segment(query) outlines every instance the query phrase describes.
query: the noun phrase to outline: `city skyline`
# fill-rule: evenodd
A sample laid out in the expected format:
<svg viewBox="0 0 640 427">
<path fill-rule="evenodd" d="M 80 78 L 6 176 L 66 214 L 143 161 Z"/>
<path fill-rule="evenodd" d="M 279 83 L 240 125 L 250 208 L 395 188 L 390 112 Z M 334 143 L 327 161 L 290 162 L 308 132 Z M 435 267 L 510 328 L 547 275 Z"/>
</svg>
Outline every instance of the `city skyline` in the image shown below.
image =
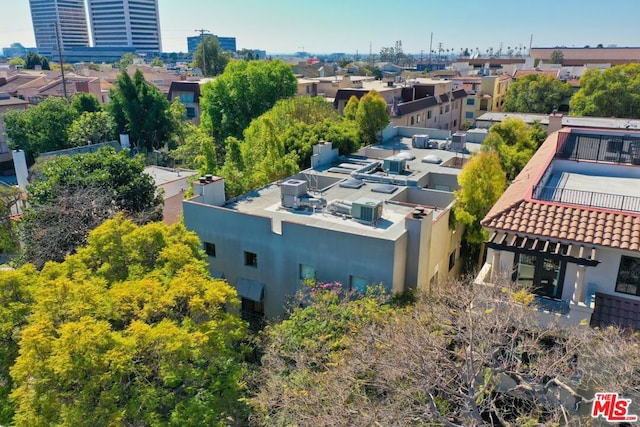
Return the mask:
<svg viewBox="0 0 640 427">
<path fill-rule="evenodd" d="M 209 0 L 191 0 L 188 7 L 176 0 L 158 0 L 163 51 L 187 52 L 187 37 L 195 35 L 197 29 L 202 28 L 221 36 L 237 37 L 237 48 L 264 49 L 270 54 L 303 51 L 314 53 L 347 52 L 367 56 L 370 50 L 377 55 L 381 48 L 394 46 L 401 39 L 405 53 L 428 54 L 430 46 L 430 36 L 433 32 L 432 50 L 437 50 L 439 45 L 456 53 L 466 48 L 484 53 L 490 46 L 495 51 L 520 46 L 528 48 L 533 34 L 533 46 L 593 47 L 597 45 L 640 46 L 640 36 L 634 22 L 640 11 L 640 3 L 635 0 L 620 0 L 611 8 L 575 0 L 560 2 L 541 0 L 535 3 L 519 4 L 504 0 L 495 0 L 491 3 L 465 0 L 453 4 L 442 1 L 426 2 L 418 0 L 407 0 L 399 7 L 393 7 L 387 2 L 372 0 L 358 4 L 327 0 L 316 7 L 301 7 L 300 3 L 292 0 L 282 0 L 275 4 L 254 0 L 213 3 Z M 18 0 L 3 6 L 3 25 L 0 31 L 0 47 L 7 47 L 15 41 L 28 47 L 36 46 L 28 0 Z M 388 19 L 392 12 L 395 17 L 394 23 Z"/>
</svg>

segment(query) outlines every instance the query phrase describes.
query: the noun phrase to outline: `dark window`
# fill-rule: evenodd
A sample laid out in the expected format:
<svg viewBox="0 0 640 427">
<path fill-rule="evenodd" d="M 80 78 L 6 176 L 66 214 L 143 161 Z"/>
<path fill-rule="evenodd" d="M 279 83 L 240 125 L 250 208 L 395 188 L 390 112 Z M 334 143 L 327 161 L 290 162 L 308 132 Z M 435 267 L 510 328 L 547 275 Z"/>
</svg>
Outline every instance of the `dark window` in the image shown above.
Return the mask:
<svg viewBox="0 0 640 427">
<path fill-rule="evenodd" d="M 473 98 L 467 98 L 466 103 L 468 105 L 474 105 L 475 103 L 475 99 Z"/>
<path fill-rule="evenodd" d="M 251 300 L 246 298 L 241 298 L 241 315 L 242 319 L 248 322 L 252 330 L 256 331 L 261 329 L 264 325 L 264 304 L 261 300 L 260 302 Z"/>
<path fill-rule="evenodd" d="M 455 250 L 450 254 L 449 259 L 449 271 L 450 271 L 454 268 L 456 260 L 456 252 Z"/>
<path fill-rule="evenodd" d="M 636 258 L 622 255 L 616 285 L 616 292 L 639 296 L 640 296 L 640 258 Z"/>
<path fill-rule="evenodd" d="M 258 263 L 257 254 L 252 252 L 245 251 L 244 254 L 245 261 L 245 265 L 255 267 L 257 267 Z"/>
<path fill-rule="evenodd" d="M 193 107 L 186 107 L 186 114 L 188 118 L 195 118 L 196 116 L 196 109 Z"/>
<path fill-rule="evenodd" d="M 216 255 L 216 248 L 215 244 L 207 242 L 205 242 L 205 251 L 207 255 L 211 257 L 215 257 Z"/>
</svg>

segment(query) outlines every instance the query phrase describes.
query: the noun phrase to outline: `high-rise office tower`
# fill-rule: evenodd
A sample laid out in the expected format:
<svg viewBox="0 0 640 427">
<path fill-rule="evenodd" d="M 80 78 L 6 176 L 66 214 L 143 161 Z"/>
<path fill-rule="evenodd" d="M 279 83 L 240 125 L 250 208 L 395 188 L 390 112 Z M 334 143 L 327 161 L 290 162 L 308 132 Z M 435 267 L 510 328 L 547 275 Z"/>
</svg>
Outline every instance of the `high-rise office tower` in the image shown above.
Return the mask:
<svg viewBox="0 0 640 427">
<path fill-rule="evenodd" d="M 101 47 L 110 46 L 133 47 L 142 52 L 161 52 L 161 45 L 160 26 L 157 0 L 88 0 L 89 16 L 94 47 Z"/>
<path fill-rule="evenodd" d="M 56 25 L 59 30 L 61 47 L 62 51 L 75 47 L 85 47 L 89 45 L 89 41 L 84 0 L 30 0 L 30 7 L 37 48 L 40 54 L 51 57 L 57 55 L 56 36 Z"/>
</svg>

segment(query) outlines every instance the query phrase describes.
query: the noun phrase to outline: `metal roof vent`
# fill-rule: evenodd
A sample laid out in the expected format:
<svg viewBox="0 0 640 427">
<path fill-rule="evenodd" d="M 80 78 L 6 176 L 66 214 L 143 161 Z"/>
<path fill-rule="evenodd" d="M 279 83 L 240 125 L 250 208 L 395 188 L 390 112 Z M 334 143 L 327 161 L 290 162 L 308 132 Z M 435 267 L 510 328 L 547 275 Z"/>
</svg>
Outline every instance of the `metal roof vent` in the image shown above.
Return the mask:
<svg viewBox="0 0 640 427">
<path fill-rule="evenodd" d="M 364 184 L 363 180 L 352 178 L 350 178 L 340 182 L 339 186 L 343 188 L 347 188 L 356 189 L 361 188 Z"/>
<path fill-rule="evenodd" d="M 373 186 L 371 190 L 373 192 L 379 193 L 390 194 L 394 193 L 398 188 L 399 187 L 389 184 L 380 184 Z"/>
<path fill-rule="evenodd" d="M 423 163 L 438 164 L 442 163 L 443 159 L 436 155 L 431 154 L 433 155 L 428 155 L 423 158 L 422 161 Z"/>
<path fill-rule="evenodd" d="M 413 160 L 416 158 L 415 155 L 410 152 L 406 151 L 402 151 L 395 156 L 397 158 L 408 160 Z"/>
</svg>

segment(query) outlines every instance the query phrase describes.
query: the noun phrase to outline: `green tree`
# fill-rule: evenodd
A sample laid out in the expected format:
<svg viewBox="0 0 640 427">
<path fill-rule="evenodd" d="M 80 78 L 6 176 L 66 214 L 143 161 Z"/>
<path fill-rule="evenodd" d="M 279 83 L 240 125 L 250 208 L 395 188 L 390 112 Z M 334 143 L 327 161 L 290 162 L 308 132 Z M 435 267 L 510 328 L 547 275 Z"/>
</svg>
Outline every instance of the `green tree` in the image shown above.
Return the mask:
<svg viewBox="0 0 640 427">
<path fill-rule="evenodd" d="M 202 126 L 214 137 L 219 156 L 224 156 L 224 144 L 227 137 L 232 136 L 241 138 L 243 132 L 253 119 L 268 111 L 279 99 L 291 97 L 297 92 L 297 81 L 290 66 L 279 60 L 273 61 L 231 61 L 223 73 L 214 80 L 203 85 L 200 103 L 202 110 Z"/>
<path fill-rule="evenodd" d="M 90 113 L 101 111 L 102 109 L 98 99 L 94 94 L 81 92 L 77 92 L 71 99 L 71 106 L 76 110 L 78 114 L 82 114 L 84 112 L 92 112 Z"/>
<path fill-rule="evenodd" d="M 371 144 L 376 142 L 378 138 L 378 133 L 384 129 L 390 122 L 385 99 L 373 89 L 360 99 L 356 115 L 356 122 L 358 127 L 361 142 L 366 145 Z"/>
<path fill-rule="evenodd" d="M 126 70 L 127 67 L 133 64 L 135 60 L 139 58 L 138 56 L 132 53 L 125 53 L 121 58 L 119 62 L 119 66 L 121 70 Z"/>
<path fill-rule="evenodd" d="M 491 127 L 487 136 L 482 144 L 482 148 L 486 150 L 493 150 L 498 153 L 502 168 L 505 172 L 508 181 L 513 181 L 518 174 L 525 166 L 541 144 L 546 138 L 546 131 L 539 123 L 529 126 L 522 120 L 518 118 L 507 118 Z"/>
<path fill-rule="evenodd" d="M 111 115 L 106 112 L 99 111 L 97 112 L 83 112 L 70 126 L 68 130 L 70 144 L 77 146 L 100 143 L 114 139 L 114 133 L 115 123 Z"/>
<path fill-rule="evenodd" d="M 502 108 L 505 111 L 511 112 L 532 113 L 548 114 L 559 107 L 564 100 L 571 96 L 572 92 L 571 86 L 567 83 L 562 82 L 556 78 L 551 76 L 535 74 L 531 74 L 520 78 L 510 84 Z"/>
<path fill-rule="evenodd" d="M 168 143 L 177 126 L 169 110 L 170 104 L 164 95 L 156 88 L 145 81 L 144 76 L 140 70 L 136 70 L 132 79 L 125 70 L 119 76 L 111 92 L 111 101 L 107 106 L 116 123 L 116 130 L 118 134 L 128 133 L 132 144 L 138 150 L 150 152 L 163 146 Z"/>
<path fill-rule="evenodd" d="M 353 94 L 349 99 L 343 111 L 343 115 L 346 120 L 350 120 L 355 121 L 356 119 L 358 109 L 359 105 L 359 99 Z"/>
<path fill-rule="evenodd" d="M 560 50 L 553 50 L 550 56 L 550 63 L 553 64 L 558 64 L 562 65 L 564 61 L 564 56 L 562 51 Z"/>
<path fill-rule="evenodd" d="M 9 60 L 9 64 L 10 66 L 14 66 L 22 68 L 24 68 L 26 67 L 26 63 L 24 59 L 22 58 L 13 58 Z"/>
<path fill-rule="evenodd" d="M 458 178 L 458 183 L 461 188 L 455 192 L 455 202 L 454 209 L 455 219 L 465 225 L 465 236 L 470 243 L 480 244 L 486 240 L 485 232 L 481 227 L 480 222 L 493 206 L 505 190 L 506 186 L 506 176 L 501 166 L 500 159 L 496 152 L 483 151 L 473 156 L 463 168 Z"/>
<path fill-rule="evenodd" d="M 156 57 L 151 61 L 150 65 L 153 67 L 162 67 L 164 66 L 164 62 L 162 61 L 160 57 Z"/>
<path fill-rule="evenodd" d="M 640 118 L 640 63 L 614 66 L 605 70 L 593 69 L 587 70 L 580 80 L 580 90 L 571 98 L 570 106 L 572 115 L 605 117 L 634 118 Z"/>
<path fill-rule="evenodd" d="M 205 36 L 196 49 L 194 56 L 194 65 L 200 68 L 205 76 L 210 75 L 216 76 L 223 73 L 229 61 L 229 56 L 221 48 L 217 37 Z"/>
<path fill-rule="evenodd" d="M 240 401 L 243 369 L 240 345 L 246 334 L 246 325 L 234 312 L 239 306 L 235 291 L 224 282 L 210 278 L 199 239 L 180 224 L 169 226 L 156 222 L 139 228 L 122 217 L 105 222 L 91 233 L 86 246 L 60 264 L 49 263 L 38 276 L 31 316 L 21 332 L 19 354 L 10 372 L 16 386 L 11 395 L 16 407 L 14 421 L 16 425 L 223 425 L 243 423 L 243 405 Z"/>
<path fill-rule="evenodd" d="M 43 70 L 50 70 L 50 66 L 48 60 L 43 56 L 34 52 L 28 52 L 24 59 L 25 59 L 25 69 L 35 69 L 36 66 L 41 66 Z"/>
<path fill-rule="evenodd" d="M 230 136 L 227 140 L 227 153 L 224 164 L 218 172 L 229 185 L 225 187 L 229 198 L 290 175 L 309 166 L 312 153 L 312 146 L 321 141 L 331 141 L 342 154 L 349 154 L 359 148 L 359 139 L 355 122 L 341 119 L 332 105 L 319 97 L 298 97 L 279 100 L 271 110 L 253 120 L 244 133 L 244 141 Z"/>
<path fill-rule="evenodd" d="M 6 133 L 14 145 L 26 151 L 33 158 L 37 157 L 40 153 L 57 150 L 69 147 L 68 136 L 68 129 L 71 124 L 78 116 L 77 111 L 65 99 L 58 97 L 48 97 L 36 106 L 25 110 L 11 110 L 4 114 Z"/>
<path fill-rule="evenodd" d="M 33 266 L 26 266 L 17 270 L 5 270 L 0 275 L 0 422 L 4 425 L 11 425 L 14 412 L 14 403 L 8 398 L 14 384 L 9 372 L 18 354 L 18 345 L 21 329 L 25 326 L 32 307 L 34 286 L 36 286 L 37 273 Z"/>
<path fill-rule="evenodd" d="M 155 185 L 151 176 L 143 172 L 144 162 L 141 157 L 131 158 L 127 149 L 117 152 L 111 148 L 104 148 L 95 153 L 55 157 L 44 162 L 29 189 L 29 200 L 31 207 L 20 224 L 24 244 L 25 258 L 40 267 L 49 260 L 62 261 L 64 257 L 86 242 L 87 235 L 93 228 L 120 211 L 140 223 L 162 219 L 162 197 L 156 193 Z"/>
</svg>

